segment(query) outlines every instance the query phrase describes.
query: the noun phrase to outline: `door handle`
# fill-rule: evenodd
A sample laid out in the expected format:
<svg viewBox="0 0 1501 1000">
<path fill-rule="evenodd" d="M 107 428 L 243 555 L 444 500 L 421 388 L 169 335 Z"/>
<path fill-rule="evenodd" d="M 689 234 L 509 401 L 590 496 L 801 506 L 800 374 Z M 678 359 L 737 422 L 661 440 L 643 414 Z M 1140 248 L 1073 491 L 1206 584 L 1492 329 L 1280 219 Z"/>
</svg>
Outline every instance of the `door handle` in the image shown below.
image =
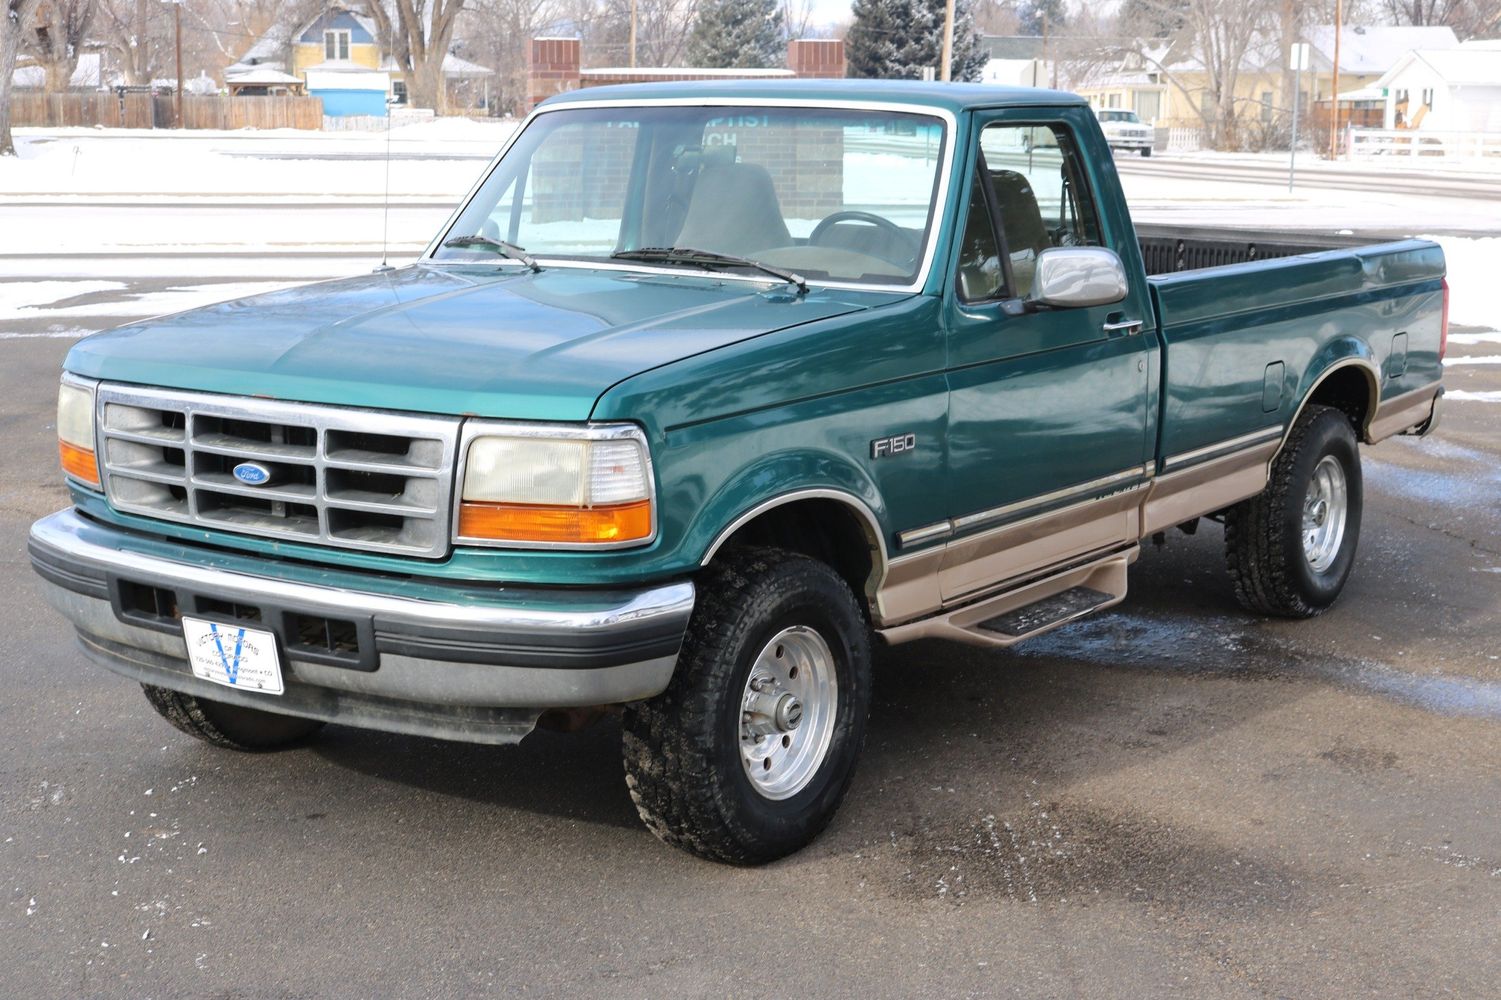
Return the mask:
<svg viewBox="0 0 1501 1000">
<path fill-rule="evenodd" d="M 1102 330 L 1108 335 L 1132 335 L 1140 332 L 1144 325 L 1144 321 L 1139 319 L 1103 323 Z"/>
</svg>

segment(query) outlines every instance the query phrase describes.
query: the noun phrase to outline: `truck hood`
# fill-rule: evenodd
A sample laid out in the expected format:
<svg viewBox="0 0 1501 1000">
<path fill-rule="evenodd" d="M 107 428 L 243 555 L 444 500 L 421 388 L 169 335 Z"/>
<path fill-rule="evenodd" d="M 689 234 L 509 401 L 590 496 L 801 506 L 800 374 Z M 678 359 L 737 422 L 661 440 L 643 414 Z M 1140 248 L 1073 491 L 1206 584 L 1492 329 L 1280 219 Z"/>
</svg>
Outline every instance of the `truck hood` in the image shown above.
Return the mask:
<svg viewBox="0 0 1501 1000">
<path fill-rule="evenodd" d="M 800 298 L 785 287 L 705 276 L 553 267 L 536 274 L 506 265 L 414 265 L 382 273 L 301 286 L 128 325 L 81 341 L 70 351 L 64 367 L 81 376 L 141 384 L 342 405 L 519 419 L 585 421 L 602 392 L 631 375 L 747 338 L 904 298 L 906 294 L 817 289 Z"/>
</svg>

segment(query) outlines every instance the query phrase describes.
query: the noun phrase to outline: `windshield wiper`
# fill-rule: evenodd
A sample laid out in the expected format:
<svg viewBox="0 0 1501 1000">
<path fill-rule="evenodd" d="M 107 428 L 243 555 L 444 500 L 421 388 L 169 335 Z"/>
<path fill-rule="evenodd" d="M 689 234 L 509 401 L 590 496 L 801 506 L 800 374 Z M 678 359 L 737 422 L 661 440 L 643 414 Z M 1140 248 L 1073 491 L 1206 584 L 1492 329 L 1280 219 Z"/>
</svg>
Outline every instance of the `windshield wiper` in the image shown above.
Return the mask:
<svg viewBox="0 0 1501 1000">
<path fill-rule="evenodd" d="M 735 266 L 751 268 L 795 286 L 801 294 L 809 292 L 806 280 L 800 275 L 746 257 L 684 247 L 649 247 L 617 251 L 611 254 L 612 259 L 648 262 L 677 263 L 706 266 Z"/>
<path fill-rule="evenodd" d="M 446 248 L 461 248 L 486 247 L 496 250 L 504 256 L 518 261 L 536 273 L 542 270 L 536 259 L 529 255 L 525 249 L 513 243 L 480 235 L 472 235 L 449 239 L 441 245 Z"/>
</svg>

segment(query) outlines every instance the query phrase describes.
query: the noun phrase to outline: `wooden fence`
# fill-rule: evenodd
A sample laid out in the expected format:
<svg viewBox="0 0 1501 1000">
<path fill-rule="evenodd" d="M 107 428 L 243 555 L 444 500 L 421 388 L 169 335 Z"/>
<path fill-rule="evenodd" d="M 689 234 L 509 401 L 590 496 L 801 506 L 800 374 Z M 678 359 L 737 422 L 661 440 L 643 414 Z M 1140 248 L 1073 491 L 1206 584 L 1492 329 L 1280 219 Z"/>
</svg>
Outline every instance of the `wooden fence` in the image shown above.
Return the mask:
<svg viewBox="0 0 1501 1000">
<path fill-rule="evenodd" d="M 135 128 L 171 128 L 176 126 L 175 97 L 146 94 L 83 93 L 45 94 L 12 92 L 12 125 L 24 127 L 97 126 Z M 185 95 L 183 99 L 183 127 L 190 129 L 290 128 L 316 130 L 323 128 L 322 100 L 316 97 L 270 96 L 242 97 Z"/>
</svg>

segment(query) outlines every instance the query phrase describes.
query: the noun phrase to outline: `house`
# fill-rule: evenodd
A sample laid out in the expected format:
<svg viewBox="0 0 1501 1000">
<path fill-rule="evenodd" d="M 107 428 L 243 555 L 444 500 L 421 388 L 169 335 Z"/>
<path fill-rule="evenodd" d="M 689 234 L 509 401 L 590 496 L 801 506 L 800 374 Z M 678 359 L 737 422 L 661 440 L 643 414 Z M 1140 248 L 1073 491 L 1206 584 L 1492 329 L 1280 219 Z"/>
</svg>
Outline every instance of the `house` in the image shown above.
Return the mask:
<svg viewBox="0 0 1501 1000">
<path fill-rule="evenodd" d="M 1133 43 L 1119 58 L 1088 69 L 1074 87 L 1095 106 L 1135 109 L 1142 118 L 1164 126 L 1195 127 L 1203 125 L 1210 78 L 1189 34 L 1175 38 Z M 1372 26 L 1344 26 L 1339 33 L 1339 88 L 1343 105 L 1347 91 L 1358 91 L 1372 85 L 1411 49 L 1447 50 L 1460 45 L 1450 27 Z M 1290 83 L 1285 74 L 1287 55 L 1279 38 L 1259 37 L 1248 46 L 1239 66 L 1234 95 L 1239 120 L 1269 124 L 1291 104 Z M 1307 112 L 1312 103 L 1331 100 L 1334 95 L 1334 26 L 1320 25 L 1305 29 L 1304 38 L 1310 45 L 1310 69 L 1303 74 L 1299 105 Z"/>
<path fill-rule="evenodd" d="M 1416 50 L 1405 53 L 1373 86 L 1384 102 L 1384 127 L 1429 131 L 1501 133 L 1501 40 L 1466 42 L 1454 48 L 1435 50 Z"/>
<path fill-rule="evenodd" d="M 362 115 L 386 115 L 388 102 L 405 104 L 407 91 L 404 72 L 382 48 L 374 20 L 354 8 L 332 6 L 299 25 L 275 25 L 253 43 L 235 64 L 225 70 L 226 85 L 234 90 L 244 82 L 275 70 L 302 83 L 309 95 L 324 99 L 325 113 L 331 116 Z M 443 72 L 451 105 L 475 107 L 474 91 L 493 71 L 448 53 L 443 60 Z M 286 81 L 278 82 L 293 92 Z M 253 89 L 264 84 L 246 84 Z"/>
<path fill-rule="evenodd" d="M 1051 87 L 1053 83 L 1053 61 L 1050 57 L 1046 40 L 1038 36 L 1014 36 L 984 35 L 981 39 L 982 47 L 987 51 L 988 59 L 982 70 L 982 83 L 1005 86 Z"/>
</svg>

